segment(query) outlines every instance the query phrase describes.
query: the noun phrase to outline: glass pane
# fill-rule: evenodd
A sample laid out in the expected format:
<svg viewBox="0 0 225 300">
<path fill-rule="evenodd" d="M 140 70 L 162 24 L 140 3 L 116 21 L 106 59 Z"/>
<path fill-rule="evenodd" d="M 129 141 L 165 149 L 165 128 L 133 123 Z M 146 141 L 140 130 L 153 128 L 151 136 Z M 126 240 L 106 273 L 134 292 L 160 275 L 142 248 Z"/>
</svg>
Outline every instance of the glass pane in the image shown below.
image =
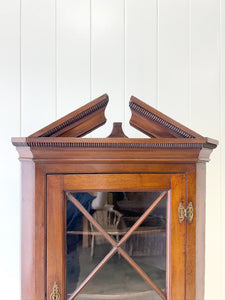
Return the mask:
<svg viewBox="0 0 225 300">
<path fill-rule="evenodd" d="M 122 256 L 115 254 L 100 270 L 78 295 L 76 299 L 106 299 L 110 300 L 115 299 L 139 300 L 150 299 L 159 300 L 161 299 L 152 289 L 149 285 L 136 271 Z"/>
<path fill-rule="evenodd" d="M 66 204 L 67 218 L 66 255 L 67 295 L 68 299 L 71 294 L 78 288 L 83 281 L 108 253 L 112 248 L 112 246 L 98 230 L 93 225 L 88 219 L 87 216 L 89 214 L 98 221 L 96 217 L 96 211 L 92 207 L 92 202 L 95 197 L 89 193 L 73 193 L 73 195 L 85 209 L 86 213 L 82 213 L 75 204 L 68 200 Z"/>
<path fill-rule="evenodd" d="M 67 293 L 68 299 L 75 289 L 79 288 L 88 276 L 112 249 L 115 245 L 120 247 L 118 248 L 126 251 L 119 254 L 115 247 L 115 254 L 101 265 L 96 271 L 93 277 L 79 292 L 75 299 L 149 299 L 151 300 L 166 299 L 166 240 L 167 196 L 162 197 L 162 192 L 113 192 L 104 193 L 100 192 L 95 194 L 89 193 L 73 193 L 74 201 L 67 201 Z M 99 224 L 104 231 L 100 233 L 96 226 L 95 221 Z M 128 232 L 133 226 L 137 226 L 133 232 Z M 143 279 L 143 270 L 149 279 Z M 131 266 L 133 260 L 135 263 Z M 78 206 L 82 203 L 82 207 Z M 142 276 L 138 273 L 142 272 Z"/>
<path fill-rule="evenodd" d="M 166 247 L 167 243 L 166 234 L 167 201 L 167 195 L 159 203 L 150 213 L 122 246 L 123 248 L 130 256 L 143 270 L 149 277 L 153 281 L 156 286 L 166 293 Z M 158 198 L 159 194 L 149 193 L 142 193 L 142 200 L 139 199 L 140 203 L 149 197 L 151 203 Z M 131 223 L 135 223 L 140 217 L 139 213 L 135 216 L 130 217 L 128 212 L 126 218 L 130 222 L 129 226 L 131 226 Z M 130 200 L 131 201 L 137 201 L 135 200 Z"/>
</svg>

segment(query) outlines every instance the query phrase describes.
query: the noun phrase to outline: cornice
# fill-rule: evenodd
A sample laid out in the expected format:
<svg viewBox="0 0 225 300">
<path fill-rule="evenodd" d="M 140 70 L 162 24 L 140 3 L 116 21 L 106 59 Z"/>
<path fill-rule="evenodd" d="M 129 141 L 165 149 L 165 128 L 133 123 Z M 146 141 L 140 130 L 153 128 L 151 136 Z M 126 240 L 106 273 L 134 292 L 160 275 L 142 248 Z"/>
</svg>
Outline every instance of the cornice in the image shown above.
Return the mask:
<svg viewBox="0 0 225 300">
<path fill-rule="evenodd" d="M 36 137 L 63 137 L 61 136 L 77 137 L 82 136 L 103 125 L 107 121 L 104 114 L 108 101 L 108 96 L 109 95 L 105 94 L 101 96 L 83 106 L 61 118 L 41 129 L 34 133 L 29 136 L 33 138 Z"/>
<path fill-rule="evenodd" d="M 129 104 L 132 114 L 130 121 L 131 126 L 137 129 L 154 138 L 184 138 L 188 139 L 199 138 L 203 138 L 202 136 L 185 126 L 176 121 L 168 116 L 164 114 L 137 98 L 132 96 Z"/>
<path fill-rule="evenodd" d="M 194 136 L 190 134 L 189 134 L 181 129 L 168 122 L 152 113 L 152 112 L 146 110 L 142 107 L 135 103 L 131 102 L 129 104 L 130 109 L 134 111 L 148 119 L 166 128 L 170 131 L 175 132 L 177 136 L 185 138 L 194 138 Z"/>
<path fill-rule="evenodd" d="M 75 123 L 83 119 L 88 117 L 94 113 L 102 109 L 103 108 L 105 108 L 108 102 L 108 99 L 104 99 L 104 100 L 91 107 L 75 116 L 69 119 L 55 127 L 51 129 L 45 133 L 39 136 L 42 137 L 49 137 L 60 131 L 65 128 L 70 126 Z"/>
<path fill-rule="evenodd" d="M 135 97 L 131 96 L 130 106 L 132 113 L 130 124 L 140 130 L 146 133 L 153 138 L 129 138 L 124 134 L 121 123 L 115 123 L 111 134 L 105 138 L 80 138 L 85 134 L 104 124 L 106 120 L 105 115 L 105 109 L 108 102 L 108 95 L 105 94 L 92 101 L 60 119 L 41 129 L 28 137 L 22 138 L 12 138 L 12 144 L 17 147 L 21 159 L 46 160 L 55 160 L 77 161 L 81 159 L 88 161 L 95 158 L 99 160 L 103 159 L 126 161 L 124 160 L 139 161 L 146 158 L 149 161 L 190 162 L 207 161 L 211 152 L 217 145 L 217 141 L 203 137 L 195 132 L 160 112 Z"/>
<path fill-rule="evenodd" d="M 12 141 L 13 145 L 17 147 L 45 148 L 71 148 L 88 149 L 92 148 L 99 149 L 154 149 L 158 148 L 163 149 L 171 148 L 182 149 L 202 149 L 205 145 L 204 140 L 200 139 L 198 140 L 194 139 L 190 140 L 186 139 L 132 139 L 124 138 L 126 139 L 116 138 L 95 139 L 67 138 L 13 138 Z"/>
</svg>

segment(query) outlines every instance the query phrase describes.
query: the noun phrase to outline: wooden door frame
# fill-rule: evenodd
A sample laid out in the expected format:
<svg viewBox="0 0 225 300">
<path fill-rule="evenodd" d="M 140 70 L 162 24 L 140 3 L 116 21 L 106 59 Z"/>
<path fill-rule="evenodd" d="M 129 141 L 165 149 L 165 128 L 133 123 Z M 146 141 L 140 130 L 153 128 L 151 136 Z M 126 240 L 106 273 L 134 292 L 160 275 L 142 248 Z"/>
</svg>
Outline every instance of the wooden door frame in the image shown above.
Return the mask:
<svg viewBox="0 0 225 300">
<path fill-rule="evenodd" d="M 179 239 L 174 239 L 173 235 L 171 240 L 170 230 L 167 230 L 168 238 L 168 257 L 171 257 L 167 262 L 167 300 L 180 299 L 185 299 L 186 261 L 186 222 L 179 224 L 177 211 L 180 200 L 185 204 L 186 200 L 185 191 L 185 174 L 71 174 L 69 175 L 47 175 L 47 263 L 46 267 L 47 287 L 47 297 L 51 294 L 54 282 L 58 282 L 58 286 L 62 296 L 65 298 L 66 288 L 65 284 L 66 280 L 65 267 L 65 216 L 66 212 L 65 205 L 65 191 L 120 191 L 122 190 L 131 191 L 164 190 L 171 191 L 171 201 L 168 200 L 168 203 L 174 202 L 169 207 L 170 213 L 168 222 L 171 222 L 171 227 Z M 174 283 L 179 281 L 179 284 L 175 285 Z M 179 249 L 183 249 L 180 254 Z"/>
</svg>

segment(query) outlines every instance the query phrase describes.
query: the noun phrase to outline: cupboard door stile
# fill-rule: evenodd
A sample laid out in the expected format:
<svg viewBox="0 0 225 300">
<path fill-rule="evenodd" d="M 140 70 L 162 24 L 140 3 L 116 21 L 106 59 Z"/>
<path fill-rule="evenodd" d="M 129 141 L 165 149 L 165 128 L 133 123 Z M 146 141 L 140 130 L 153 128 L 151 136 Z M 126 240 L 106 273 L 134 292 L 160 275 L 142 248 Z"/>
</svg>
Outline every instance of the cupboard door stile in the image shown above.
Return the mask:
<svg viewBox="0 0 225 300">
<path fill-rule="evenodd" d="M 50 299 L 50 295 L 53 293 L 54 285 L 57 285 L 58 292 L 60 295 L 60 299 L 65 299 L 65 267 L 65 205 L 63 189 L 63 175 L 48 175 L 47 178 L 47 299 Z M 58 299 L 53 297 L 52 299 Z"/>
<path fill-rule="evenodd" d="M 185 175 L 183 174 L 177 175 L 171 175 L 171 201 L 170 232 L 170 247 L 169 262 L 170 266 L 169 271 L 169 288 L 170 290 L 168 294 L 170 300 L 181 300 L 185 299 L 185 269 L 186 245 L 186 237 L 185 233 L 186 219 L 180 225 L 178 217 L 178 206 L 181 201 L 185 207 Z"/>
</svg>

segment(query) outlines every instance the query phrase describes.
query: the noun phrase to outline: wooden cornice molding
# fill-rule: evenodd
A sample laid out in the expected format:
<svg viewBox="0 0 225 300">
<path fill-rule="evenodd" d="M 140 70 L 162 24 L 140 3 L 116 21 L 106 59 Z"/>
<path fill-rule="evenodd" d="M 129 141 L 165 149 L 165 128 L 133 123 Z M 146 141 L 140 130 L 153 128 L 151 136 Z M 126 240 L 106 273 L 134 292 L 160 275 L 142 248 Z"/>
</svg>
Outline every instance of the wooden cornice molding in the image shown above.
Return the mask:
<svg viewBox="0 0 225 300">
<path fill-rule="evenodd" d="M 206 144 L 206 139 L 201 139 L 191 140 L 180 138 L 163 138 L 159 139 L 131 138 L 115 138 L 111 137 L 105 138 L 76 138 L 56 137 L 58 138 L 51 137 L 33 138 L 30 137 L 26 138 L 12 138 L 12 142 L 14 146 L 19 147 L 44 148 L 82 148 L 86 149 L 90 148 L 103 149 L 142 149 L 159 148 L 163 149 L 170 148 L 175 148 L 180 149 L 189 148 L 202 149 Z M 213 149 L 213 146 L 208 148 Z"/>
<path fill-rule="evenodd" d="M 132 96 L 129 104 L 132 114 L 130 121 L 131 126 L 132 126 L 144 133 L 153 138 L 186 138 L 190 139 L 195 138 L 203 138 L 202 136 L 193 131 L 181 124 L 172 119 L 150 106 L 133 96 Z"/>
<path fill-rule="evenodd" d="M 12 141 L 13 145 L 16 146 L 21 160 L 25 160 L 30 159 L 37 163 L 49 162 L 66 163 L 70 162 L 71 163 L 81 160 L 86 163 L 92 162 L 94 161 L 104 163 L 131 163 L 129 162 L 137 163 L 141 161 L 157 162 L 195 163 L 199 161 L 208 161 L 213 148 L 213 147 L 204 148 L 207 144 L 206 139 L 204 144 L 201 139 L 167 138 L 155 139 L 119 138 L 84 138 L 48 137 L 43 137 L 41 138 L 13 138 Z"/>
<path fill-rule="evenodd" d="M 131 97 L 130 106 L 132 113 L 130 124 L 136 128 L 146 133 L 153 138 L 128 138 L 124 133 L 122 129 L 122 123 L 115 123 L 112 132 L 108 138 L 81 138 L 81 136 L 104 124 L 106 120 L 104 113 L 109 97 L 105 94 L 82 107 L 33 134 L 28 137 L 20 138 L 12 138 L 13 145 L 17 147 L 21 160 L 26 159 L 31 159 L 35 161 L 50 160 L 55 159 L 65 161 L 71 160 L 74 161 L 80 158 L 88 161 L 94 157 L 98 160 L 110 160 L 114 161 L 119 160 L 123 161 L 132 159 L 135 161 L 141 161 L 144 157 L 150 161 L 187 162 L 207 161 L 213 149 L 217 146 L 218 142 L 209 138 L 205 138 L 156 110 L 135 97 Z"/>
<path fill-rule="evenodd" d="M 108 103 L 108 95 L 104 94 L 96 99 L 56 121 L 36 132 L 28 137 L 80 137 L 86 134 L 103 125 L 106 121 L 104 112 L 106 107 Z"/>
</svg>

